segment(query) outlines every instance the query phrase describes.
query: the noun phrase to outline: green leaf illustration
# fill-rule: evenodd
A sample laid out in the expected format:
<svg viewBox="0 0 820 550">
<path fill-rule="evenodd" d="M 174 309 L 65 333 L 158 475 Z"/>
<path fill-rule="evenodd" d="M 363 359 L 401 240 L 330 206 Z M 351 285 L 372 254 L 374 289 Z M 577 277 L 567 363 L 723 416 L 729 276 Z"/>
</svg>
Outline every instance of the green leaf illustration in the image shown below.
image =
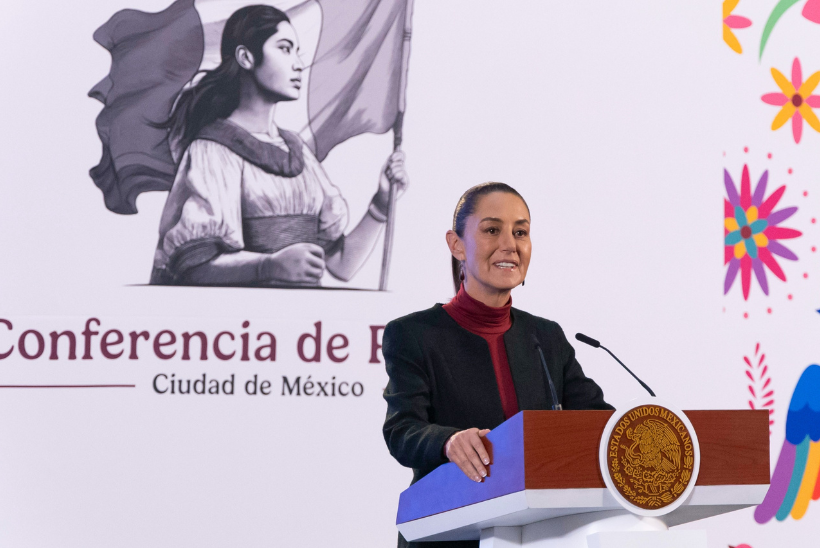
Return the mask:
<svg viewBox="0 0 820 550">
<path fill-rule="evenodd" d="M 762 59 L 762 55 L 770 35 L 775 25 L 786 11 L 800 0 L 780 0 L 774 8 L 767 21 L 763 30 L 759 53 L 759 60 Z"/>
</svg>

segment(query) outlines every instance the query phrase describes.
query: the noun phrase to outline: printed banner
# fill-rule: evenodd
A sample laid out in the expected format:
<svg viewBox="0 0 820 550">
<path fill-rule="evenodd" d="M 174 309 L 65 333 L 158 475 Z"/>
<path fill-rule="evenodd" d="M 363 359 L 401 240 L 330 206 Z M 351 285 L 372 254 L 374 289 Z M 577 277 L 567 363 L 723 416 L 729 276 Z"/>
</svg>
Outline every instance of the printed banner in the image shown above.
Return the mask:
<svg viewBox="0 0 820 550">
<path fill-rule="evenodd" d="M 34 3 L 14 0 L 4 7 L 0 39 L 8 54 L 0 100 L 5 107 L 0 210 L 0 544 L 11 546 L 390 546 L 396 544 L 396 504 L 413 475 L 389 454 L 382 431 L 387 380 L 381 345 L 389 321 L 452 299 L 451 256 L 445 240 L 460 195 L 485 180 L 509 183 L 526 199 L 531 217 L 532 258 L 524 285 L 512 290 L 513 306 L 600 340 L 675 409 L 768 409 L 772 482 L 762 504 L 673 528 L 706 530 L 710 546 L 813 546 L 820 512 L 819 446 L 820 212 L 820 1 L 724 1 L 722 35 L 717 34 L 718 5 L 649 3 L 364 0 L 132 0 Z M 643 396 L 645 391 L 601 350 L 578 344 L 577 361 L 616 407 Z M 659 465 L 681 470 L 669 491 L 689 475 L 684 442 Z M 650 422 L 630 443 L 645 433 L 663 442 L 665 432 Z M 634 452 L 619 459 L 618 468 L 638 462 Z"/>
</svg>

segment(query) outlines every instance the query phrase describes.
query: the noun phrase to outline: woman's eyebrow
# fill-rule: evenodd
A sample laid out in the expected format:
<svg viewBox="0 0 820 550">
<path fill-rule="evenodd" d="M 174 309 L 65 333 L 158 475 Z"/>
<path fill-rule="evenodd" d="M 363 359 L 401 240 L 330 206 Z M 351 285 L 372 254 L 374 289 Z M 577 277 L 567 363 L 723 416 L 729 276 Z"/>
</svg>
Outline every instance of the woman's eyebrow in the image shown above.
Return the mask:
<svg viewBox="0 0 820 550">
<path fill-rule="evenodd" d="M 482 219 L 479 223 L 488 222 L 492 222 L 503 223 L 503 220 L 499 218 L 491 217 L 487 217 Z M 515 220 L 514 224 L 521 224 L 525 223 L 528 224 L 531 222 L 527 219 L 520 219 L 516 221 Z"/>
<path fill-rule="evenodd" d="M 291 47 L 295 46 L 294 45 L 294 43 L 289 39 L 283 38 L 279 40 L 279 43 L 285 42 Z"/>
</svg>

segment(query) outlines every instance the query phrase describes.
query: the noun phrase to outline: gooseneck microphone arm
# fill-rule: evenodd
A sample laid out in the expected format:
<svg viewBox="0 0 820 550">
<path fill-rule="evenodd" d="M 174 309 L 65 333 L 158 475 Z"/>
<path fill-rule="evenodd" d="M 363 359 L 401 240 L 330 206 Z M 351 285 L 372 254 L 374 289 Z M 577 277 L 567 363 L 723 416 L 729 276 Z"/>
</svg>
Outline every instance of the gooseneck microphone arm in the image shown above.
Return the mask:
<svg viewBox="0 0 820 550">
<path fill-rule="evenodd" d="M 548 369 L 542 349 L 539 342 L 533 334 L 533 343 L 539 354 L 541 363 L 547 380 L 550 392 L 550 396 L 552 401 L 552 410 L 562 410 L 562 405 L 558 402 L 557 393 L 555 389 L 554 383 Z"/>
<path fill-rule="evenodd" d="M 643 387 L 652 397 L 656 397 L 655 393 L 651 389 L 651 388 L 640 379 L 625 365 L 608 349 L 600 344 L 600 348 L 605 350 L 608 353 Z"/>
<path fill-rule="evenodd" d="M 603 349 L 623 367 L 652 397 L 656 397 L 655 393 L 651 389 L 651 388 L 640 379 L 622 362 L 607 348 L 600 344 L 600 342 L 581 333 L 577 333 L 575 337 L 579 341 L 593 347 Z"/>
</svg>

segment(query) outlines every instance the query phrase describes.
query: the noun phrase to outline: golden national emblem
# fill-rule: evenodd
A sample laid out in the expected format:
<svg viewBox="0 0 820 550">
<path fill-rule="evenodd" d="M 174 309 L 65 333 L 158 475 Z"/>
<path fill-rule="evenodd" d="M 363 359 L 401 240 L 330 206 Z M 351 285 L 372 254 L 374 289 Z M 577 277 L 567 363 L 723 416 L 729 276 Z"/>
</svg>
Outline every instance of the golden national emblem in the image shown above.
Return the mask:
<svg viewBox="0 0 820 550">
<path fill-rule="evenodd" d="M 684 492 L 692 479 L 696 446 L 693 442 L 689 429 L 677 414 L 662 406 L 654 405 L 643 405 L 627 411 L 616 423 L 610 434 L 607 444 L 606 467 L 616 489 L 624 499 L 635 506 L 648 510 L 664 508 L 675 502 Z"/>
</svg>

